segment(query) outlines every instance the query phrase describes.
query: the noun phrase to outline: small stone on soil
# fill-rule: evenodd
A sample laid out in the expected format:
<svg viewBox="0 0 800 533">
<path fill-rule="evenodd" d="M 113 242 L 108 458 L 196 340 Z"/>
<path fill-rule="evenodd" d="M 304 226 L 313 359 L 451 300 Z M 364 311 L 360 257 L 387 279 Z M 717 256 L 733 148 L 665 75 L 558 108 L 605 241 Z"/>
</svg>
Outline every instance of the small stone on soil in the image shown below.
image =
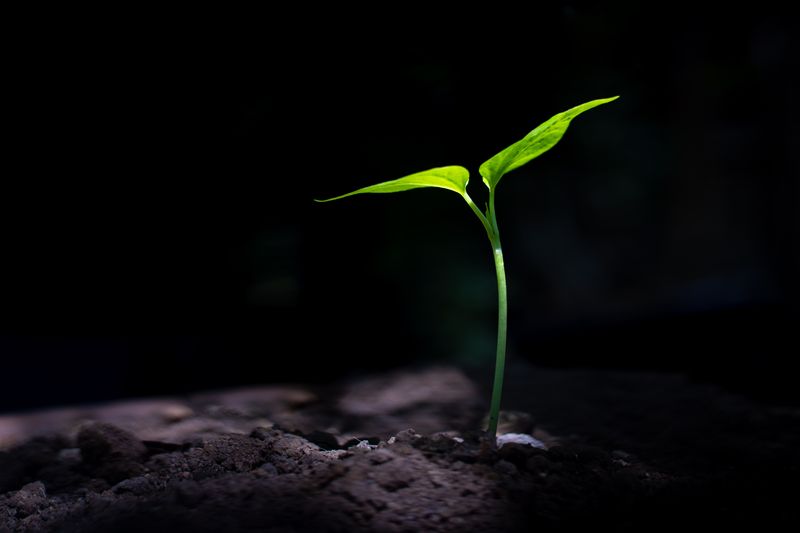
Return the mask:
<svg viewBox="0 0 800 533">
<path fill-rule="evenodd" d="M 516 443 L 530 446 L 542 449 L 548 449 L 544 443 L 530 435 L 518 433 L 509 433 L 497 436 L 497 444 L 500 449 L 505 445 L 511 443 Z"/>
<path fill-rule="evenodd" d="M 11 497 L 9 503 L 17 509 L 18 516 L 27 516 L 34 512 L 47 501 L 47 496 L 44 484 L 39 481 L 28 484 L 24 486 Z"/>
</svg>

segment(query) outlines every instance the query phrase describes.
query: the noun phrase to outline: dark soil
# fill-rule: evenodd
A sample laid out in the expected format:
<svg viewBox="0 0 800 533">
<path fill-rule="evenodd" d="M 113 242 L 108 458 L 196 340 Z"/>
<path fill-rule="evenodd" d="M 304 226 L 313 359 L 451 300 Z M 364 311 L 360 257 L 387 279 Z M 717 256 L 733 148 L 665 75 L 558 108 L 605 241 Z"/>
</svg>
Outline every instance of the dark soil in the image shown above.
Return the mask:
<svg viewBox="0 0 800 533">
<path fill-rule="evenodd" d="M 502 432 L 528 433 L 547 445 L 547 450 L 514 443 L 494 450 L 477 433 L 485 401 L 472 380 L 456 369 L 436 368 L 362 379 L 324 388 L 270 386 L 175 398 L 134 401 L 0 417 L 0 531 L 34 532 L 251 531 L 287 532 L 326 531 L 426 532 L 549 531 L 680 531 L 701 528 L 763 531 L 798 522 L 800 409 L 768 407 L 679 376 L 510 368 L 505 405 L 516 410 L 505 413 Z"/>
</svg>

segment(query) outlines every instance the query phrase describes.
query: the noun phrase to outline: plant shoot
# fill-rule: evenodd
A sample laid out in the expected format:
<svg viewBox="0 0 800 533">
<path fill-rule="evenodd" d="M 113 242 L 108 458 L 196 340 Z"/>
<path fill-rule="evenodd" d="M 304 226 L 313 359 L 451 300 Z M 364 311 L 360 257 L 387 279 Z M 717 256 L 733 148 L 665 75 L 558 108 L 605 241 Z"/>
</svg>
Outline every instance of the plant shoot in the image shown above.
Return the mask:
<svg viewBox="0 0 800 533">
<path fill-rule="evenodd" d="M 509 146 L 486 161 L 478 168 L 483 182 L 489 191 L 488 205 L 483 213 L 476 205 L 468 193 L 469 172 L 462 166 L 447 166 L 430 169 L 397 179 L 368 186 L 340 196 L 318 201 L 326 202 L 366 193 L 391 193 L 430 187 L 450 190 L 460 195 L 483 225 L 490 242 L 495 263 L 498 292 L 498 322 L 495 367 L 487 433 L 493 443 L 496 436 L 504 377 L 507 331 L 507 287 L 503 254 L 495 207 L 495 194 L 498 183 L 505 174 L 525 164 L 549 150 L 559 142 L 573 119 L 585 111 L 617 99 L 617 97 L 593 100 L 558 114 L 541 124 L 520 140 Z"/>
</svg>

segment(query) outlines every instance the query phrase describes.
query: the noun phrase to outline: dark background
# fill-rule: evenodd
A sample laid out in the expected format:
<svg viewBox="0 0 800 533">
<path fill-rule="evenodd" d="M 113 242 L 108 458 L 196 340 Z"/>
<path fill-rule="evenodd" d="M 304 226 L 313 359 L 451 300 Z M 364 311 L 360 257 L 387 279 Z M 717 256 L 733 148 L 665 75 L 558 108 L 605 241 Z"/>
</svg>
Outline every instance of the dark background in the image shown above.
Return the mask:
<svg viewBox="0 0 800 533">
<path fill-rule="evenodd" d="M 346 24 L 332 19 L 345 13 L 239 14 L 229 19 L 135 13 L 28 19 L 5 65 L 6 162 L 0 199 L 0 411 L 245 384 L 296 381 L 326 383 L 343 376 L 419 363 L 455 363 L 485 375 L 488 388 L 494 354 L 496 289 L 490 249 L 479 223 L 456 195 L 441 189 L 356 198 L 327 205 L 311 201 L 435 166 L 461 164 L 472 171 L 471 193 L 480 205 L 486 198 L 476 168 L 485 160 L 554 114 L 591 99 L 620 95 L 620 100 L 581 115 L 555 149 L 504 178 L 496 199 L 509 279 L 510 315 L 509 357 L 542 365 L 679 372 L 772 402 L 800 401 L 792 372 L 798 349 L 799 204 L 798 171 L 797 50 L 792 19 L 782 12 L 655 12 L 624 3 L 605 10 L 555 2 L 533 14 L 483 13 L 478 24 L 432 21 L 426 13 L 412 11 Z"/>
</svg>

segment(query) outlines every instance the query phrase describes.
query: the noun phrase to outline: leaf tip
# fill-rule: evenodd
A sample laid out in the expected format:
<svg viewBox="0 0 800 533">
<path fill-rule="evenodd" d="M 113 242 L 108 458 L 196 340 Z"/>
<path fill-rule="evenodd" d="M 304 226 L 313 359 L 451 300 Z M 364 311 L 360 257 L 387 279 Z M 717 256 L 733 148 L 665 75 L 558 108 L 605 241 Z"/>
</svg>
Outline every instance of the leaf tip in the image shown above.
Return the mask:
<svg viewBox="0 0 800 533">
<path fill-rule="evenodd" d="M 338 196 L 340 197 L 336 197 L 321 199 L 315 198 L 312 200 L 316 203 L 327 203 L 341 198 L 344 196 Z M 346 196 L 348 195 L 343 195 Z"/>
</svg>

